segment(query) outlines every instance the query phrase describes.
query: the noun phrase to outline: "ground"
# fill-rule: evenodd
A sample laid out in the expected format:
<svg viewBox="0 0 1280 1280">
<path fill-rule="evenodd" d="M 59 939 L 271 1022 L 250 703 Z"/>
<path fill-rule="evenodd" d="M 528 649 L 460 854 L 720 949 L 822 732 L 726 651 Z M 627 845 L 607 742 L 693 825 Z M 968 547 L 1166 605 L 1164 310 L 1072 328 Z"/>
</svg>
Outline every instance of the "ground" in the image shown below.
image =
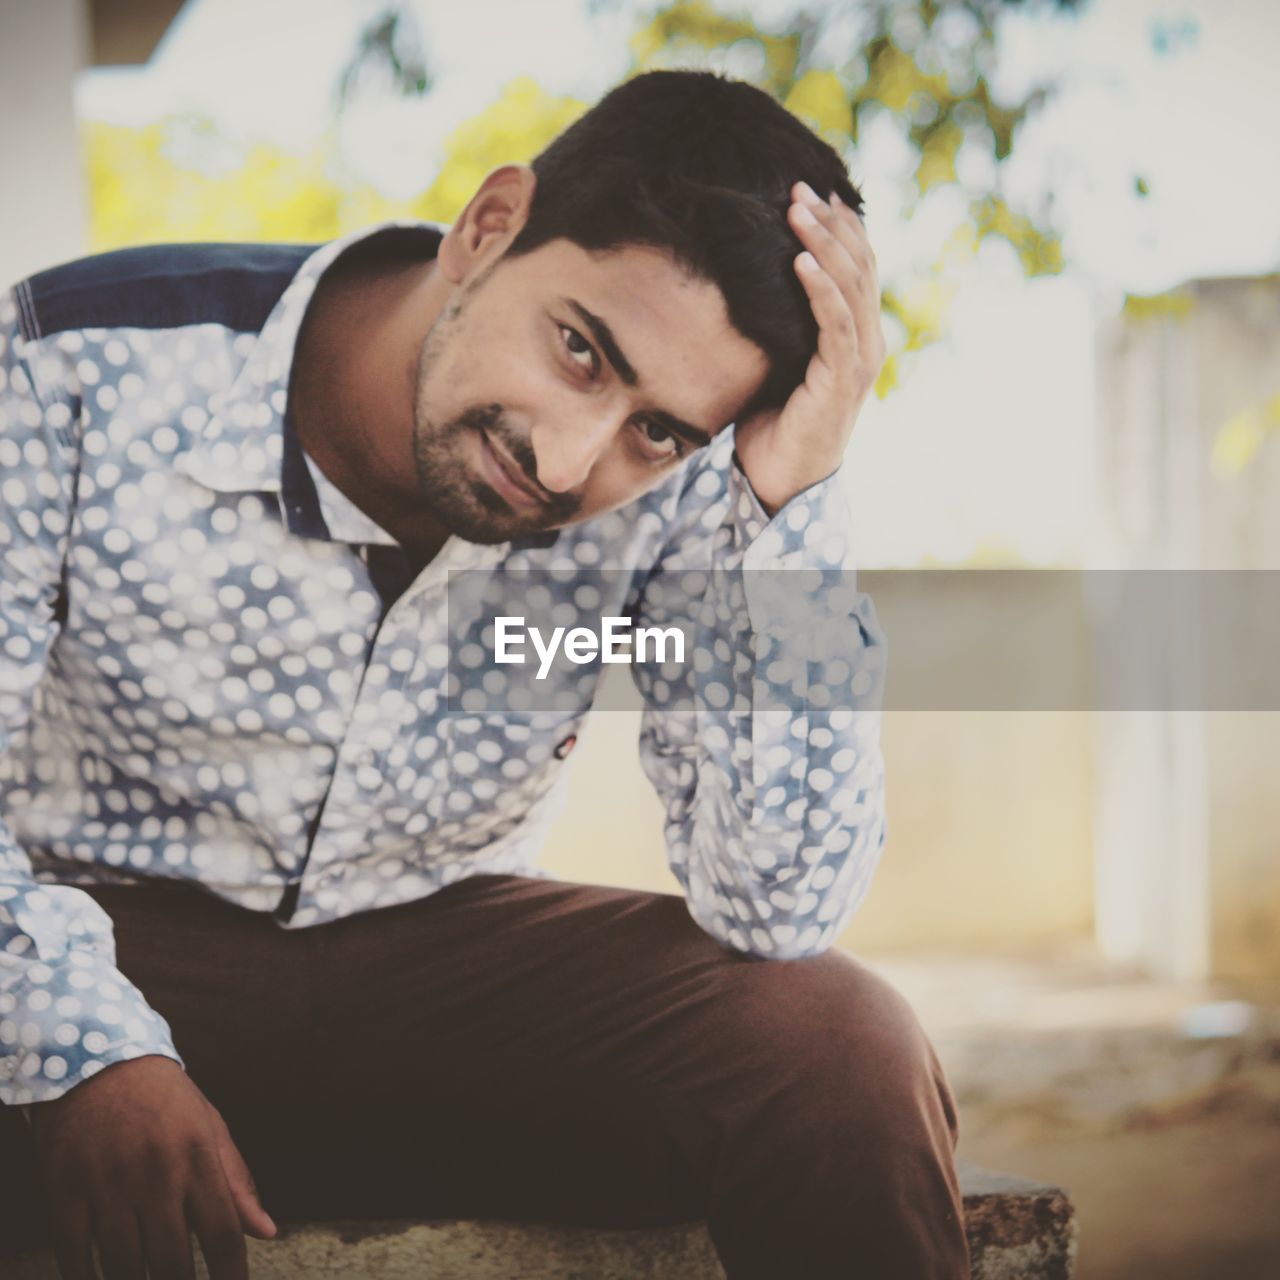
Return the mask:
<svg viewBox="0 0 1280 1280">
<path fill-rule="evenodd" d="M 1280 989 L 1150 981 L 1131 969 L 1104 964 L 1082 943 L 997 959 L 948 955 L 864 956 L 910 998 L 938 1050 L 960 1105 L 962 1157 L 978 1164 L 1064 1185 L 1077 1207 L 1080 1247 L 1077 1280 L 1265 1280 L 1280 1275 Z"/>
</svg>

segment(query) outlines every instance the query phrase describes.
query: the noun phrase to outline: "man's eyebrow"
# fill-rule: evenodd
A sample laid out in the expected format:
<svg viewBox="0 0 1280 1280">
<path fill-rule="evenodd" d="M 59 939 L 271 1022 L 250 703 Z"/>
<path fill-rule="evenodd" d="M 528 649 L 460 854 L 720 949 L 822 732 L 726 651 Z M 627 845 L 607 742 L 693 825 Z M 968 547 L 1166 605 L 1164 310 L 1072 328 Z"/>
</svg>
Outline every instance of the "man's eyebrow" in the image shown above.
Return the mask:
<svg viewBox="0 0 1280 1280">
<path fill-rule="evenodd" d="M 588 310 L 576 301 L 569 299 L 568 304 L 577 314 L 587 326 L 604 352 L 606 358 L 624 383 L 633 388 L 639 381 L 637 373 L 621 351 L 611 330 L 605 321 Z"/>
<path fill-rule="evenodd" d="M 638 385 L 639 379 L 635 370 L 622 352 L 610 328 L 606 322 L 573 299 L 566 299 L 567 303 L 589 329 L 602 349 L 607 360 L 624 383 L 632 387 Z M 697 448 L 708 445 L 712 438 L 709 433 L 684 421 L 676 416 L 661 410 L 649 410 L 644 415 L 646 419 L 657 423 Z"/>
</svg>

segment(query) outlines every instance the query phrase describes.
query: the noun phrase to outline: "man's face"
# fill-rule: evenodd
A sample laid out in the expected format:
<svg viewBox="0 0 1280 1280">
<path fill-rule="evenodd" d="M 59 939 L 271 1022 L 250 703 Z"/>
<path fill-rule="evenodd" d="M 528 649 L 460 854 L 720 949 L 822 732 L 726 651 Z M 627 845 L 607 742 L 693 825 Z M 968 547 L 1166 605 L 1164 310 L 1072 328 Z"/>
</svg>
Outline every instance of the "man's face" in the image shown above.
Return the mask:
<svg viewBox="0 0 1280 1280">
<path fill-rule="evenodd" d="M 495 543 L 587 519 L 618 507 L 654 487 L 695 450 L 728 425 L 756 391 L 768 372 L 765 354 L 731 326 L 719 288 L 688 275 L 664 253 L 636 245 L 594 255 L 565 240 L 556 240 L 518 258 L 501 258 L 462 287 L 429 332 L 420 350 L 414 413 L 414 447 L 420 494 L 443 525 L 470 542 Z"/>
</svg>

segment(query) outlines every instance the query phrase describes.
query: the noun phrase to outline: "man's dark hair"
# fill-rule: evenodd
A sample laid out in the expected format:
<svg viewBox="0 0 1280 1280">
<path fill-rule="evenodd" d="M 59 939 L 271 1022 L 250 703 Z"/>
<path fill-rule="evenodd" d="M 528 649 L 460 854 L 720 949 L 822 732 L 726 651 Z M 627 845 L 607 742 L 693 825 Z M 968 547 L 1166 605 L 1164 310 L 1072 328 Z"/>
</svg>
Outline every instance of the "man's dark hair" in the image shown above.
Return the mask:
<svg viewBox="0 0 1280 1280">
<path fill-rule="evenodd" d="M 733 327 L 764 351 L 770 374 L 744 413 L 780 406 L 801 381 L 816 345 L 817 329 L 811 307 L 791 265 L 802 246 L 785 219 L 792 186 L 802 179 L 825 200 L 834 192 L 859 214 L 863 203 L 838 153 L 765 92 L 746 83 L 699 71 L 658 71 L 635 77 L 616 88 L 551 143 L 531 164 L 538 181 L 528 219 L 508 252 L 517 256 L 562 237 L 591 252 L 637 244 L 668 250 L 683 267 L 721 289 Z"/>
</svg>

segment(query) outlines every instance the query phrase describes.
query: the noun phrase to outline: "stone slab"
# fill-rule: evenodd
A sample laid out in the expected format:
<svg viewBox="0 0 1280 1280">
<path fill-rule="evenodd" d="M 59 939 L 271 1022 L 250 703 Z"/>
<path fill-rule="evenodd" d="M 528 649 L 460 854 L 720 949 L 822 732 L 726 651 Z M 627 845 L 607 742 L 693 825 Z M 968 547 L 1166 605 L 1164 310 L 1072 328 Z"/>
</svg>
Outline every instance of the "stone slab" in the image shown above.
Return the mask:
<svg viewBox="0 0 1280 1280">
<path fill-rule="evenodd" d="M 606 1230 L 473 1221 L 318 1223 L 285 1227 L 275 1242 L 249 1241 L 250 1271 L 254 1280 L 521 1280 L 725 1280 L 702 1222 L 637 1230 Z M 961 1163 L 960 1173 L 975 1280 L 1070 1280 L 1074 1271 L 1076 1235 L 1072 1205 L 1064 1190 Z M 2 1259 L 0 1270 L 6 1280 L 57 1280 L 52 1256 L 42 1253 Z M 850 1260 L 850 1279 L 857 1280 L 856 1260 Z M 201 1280 L 208 1274 L 198 1265 Z"/>
<path fill-rule="evenodd" d="M 1065 1189 L 959 1162 L 958 1168 L 964 1201 L 966 1228 L 970 1248 L 973 1280 L 1070 1280 L 1074 1275 L 1077 1251 L 1077 1227 L 1073 1205 Z"/>
</svg>

